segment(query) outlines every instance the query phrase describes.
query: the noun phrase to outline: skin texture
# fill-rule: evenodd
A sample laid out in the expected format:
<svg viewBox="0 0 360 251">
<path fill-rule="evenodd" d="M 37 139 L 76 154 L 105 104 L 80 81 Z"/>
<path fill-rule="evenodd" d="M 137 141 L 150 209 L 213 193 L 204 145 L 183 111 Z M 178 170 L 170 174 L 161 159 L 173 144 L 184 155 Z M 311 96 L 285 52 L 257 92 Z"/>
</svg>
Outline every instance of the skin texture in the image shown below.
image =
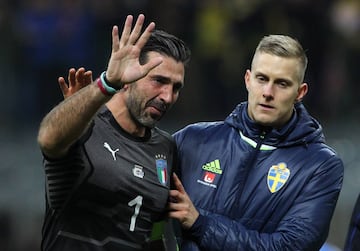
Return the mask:
<svg viewBox="0 0 360 251">
<path fill-rule="evenodd" d="M 158 119 L 165 113 L 167 109 L 160 108 L 159 103 L 163 104 L 166 103 L 166 108 L 171 106 L 176 100 L 178 94 L 168 94 L 175 88 L 167 88 L 168 85 L 178 86 L 180 81 L 183 85 L 184 73 L 184 67 L 180 67 L 178 63 L 173 60 L 165 59 L 165 64 L 160 68 L 164 70 L 173 69 L 177 71 L 169 82 L 161 88 L 157 87 L 152 90 L 150 89 L 157 85 L 147 85 L 143 87 L 144 83 L 137 83 L 137 81 L 142 79 L 149 74 L 149 72 L 163 63 L 164 57 L 159 54 L 153 54 L 148 57 L 148 61 L 144 64 L 140 64 L 139 59 L 140 53 L 142 48 L 146 43 L 156 25 L 152 22 L 142 31 L 145 16 L 139 15 L 133 28 L 132 27 L 133 18 L 131 15 L 127 16 L 122 33 L 120 38 L 118 27 L 114 26 L 112 30 L 112 51 L 106 72 L 106 76 L 112 87 L 116 89 L 123 88 L 113 96 L 108 96 L 101 92 L 97 85 L 96 81 L 88 84 L 91 80 L 91 72 L 86 72 L 84 68 L 77 71 L 70 70 L 68 79 L 70 85 L 66 85 L 64 79 L 59 78 L 59 85 L 63 92 L 65 100 L 48 113 L 41 123 L 38 135 L 38 142 L 43 153 L 49 157 L 57 158 L 65 155 L 70 147 L 86 130 L 93 117 L 101 106 L 105 104 L 113 114 L 116 120 L 122 128 L 130 134 L 140 137 L 145 136 L 146 126 L 131 116 L 127 105 L 130 89 L 134 88 L 136 94 L 137 87 L 130 87 L 134 82 L 140 87 L 146 89 L 146 101 L 141 101 L 146 112 L 141 111 L 140 114 L 148 114 L 148 118 L 153 118 L 147 122 L 151 124 Z M 156 107 L 150 105 L 145 105 L 150 99 L 157 100 Z M 158 75 L 166 74 L 163 71 L 157 70 Z"/>
<path fill-rule="evenodd" d="M 185 69 L 183 63 L 179 62 L 170 57 L 162 56 L 156 52 L 148 52 L 148 59 L 162 57 L 163 61 L 160 65 L 154 68 L 143 78 L 138 80 L 133 83 L 125 85 L 123 89 L 126 91 L 126 109 L 129 111 L 124 111 L 129 120 L 134 120 L 135 123 L 141 126 L 153 127 L 166 113 L 178 99 L 180 92 L 184 85 L 184 81 Z M 63 95 L 65 99 L 69 97 L 84 87 L 92 83 L 92 71 L 86 71 L 83 67 L 76 70 L 73 68 L 70 69 L 68 75 L 68 84 L 63 77 L 59 77 L 58 82 Z M 117 105 L 117 102 L 109 102 L 108 107 Z M 120 114 L 120 109 L 114 107 L 114 113 L 117 112 Z"/>
<path fill-rule="evenodd" d="M 306 95 L 308 88 L 306 83 L 301 83 L 299 75 L 299 64 L 297 60 L 293 58 L 286 58 L 264 53 L 257 53 L 254 58 L 251 70 L 247 70 L 245 76 L 245 82 L 248 93 L 248 113 L 251 119 L 257 123 L 266 126 L 279 127 L 285 124 L 291 117 L 295 103 L 299 101 Z"/>
<path fill-rule="evenodd" d="M 71 68 L 69 71 L 68 78 L 68 84 L 65 80 L 64 77 L 59 77 L 58 80 L 59 86 L 65 99 L 69 97 L 76 92 L 82 88 L 88 85 L 93 82 L 92 75 L 92 71 L 85 71 L 85 68 L 82 67 L 77 70 L 75 68 Z"/>
<path fill-rule="evenodd" d="M 180 180 L 174 172 L 173 176 L 174 186 L 176 190 L 170 190 L 169 194 L 170 198 L 170 202 L 168 204 L 169 212 L 168 217 L 178 219 L 184 229 L 189 229 L 195 222 L 199 215 L 199 213 L 193 204 L 190 198 L 186 192 Z"/>
<path fill-rule="evenodd" d="M 174 58 L 163 56 L 163 61 L 160 65 L 153 69 L 143 78 L 125 87 L 126 91 L 126 106 L 130 120 L 135 120 L 138 124 L 149 127 L 155 126 L 156 122 L 159 121 L 178 99 L 180 90 L 183 87 L 185 70 L 183 64 L 172 59 Z M 149 52 L 147 57 L 152 58 L 158 57 L 161 55 L 156 52 Z"/>
</svg>

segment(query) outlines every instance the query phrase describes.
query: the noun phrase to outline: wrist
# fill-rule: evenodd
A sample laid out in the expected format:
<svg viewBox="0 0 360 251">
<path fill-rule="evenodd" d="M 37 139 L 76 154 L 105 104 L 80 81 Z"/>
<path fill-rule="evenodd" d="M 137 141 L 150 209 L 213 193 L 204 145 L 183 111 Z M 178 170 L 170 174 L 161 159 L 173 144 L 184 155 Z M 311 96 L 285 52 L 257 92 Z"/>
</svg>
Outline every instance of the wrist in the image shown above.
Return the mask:
<svg viewBox="0 0 360 251">
<path fill-rule="evenodd" d="M 117 91 L 123 88 L 123 85 L 121 84 L 118 85 L 120 86 L 113 86 L 116 85 L 112 83 L 107 79 L 106 75 L 106 71 L 105 71 L 101 73 L 100 78 L 102 80 L 103 84 L 106 88 L 109 87 L 109 88 L 112 92 L 112 88 L 113 89 Z"/>
<path fill-rule="evenodd" d="M 117 93 L 117 91 L 121 89 L 122 88 L 117 89 L 113 88 L 111 84 L 106 78 L 106 72 L 104 71 L 96 81 L 98 86 L 102 93 L 108 96 L 112 96 Z"/>
<path fill-rule="evenodd" d="M 186 232 L 190 237 L 192 239 L 196 241 L 197 240 L 201 239 L 201 238 L 204 234 L 204 232 L 206 228 L 206 216 L 199 214 L 199 215 L 195 221 L 190 228 L 188 228 Z"/>
</svg>

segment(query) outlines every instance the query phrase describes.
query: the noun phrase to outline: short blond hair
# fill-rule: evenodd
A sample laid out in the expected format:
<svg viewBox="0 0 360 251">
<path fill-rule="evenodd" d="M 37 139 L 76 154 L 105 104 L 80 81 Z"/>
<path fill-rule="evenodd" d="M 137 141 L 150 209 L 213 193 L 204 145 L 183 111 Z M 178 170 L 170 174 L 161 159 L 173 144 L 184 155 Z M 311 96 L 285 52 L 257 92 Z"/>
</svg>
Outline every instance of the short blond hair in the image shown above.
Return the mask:
<svg viewBox="0 0 360 251">
<path fill-rule="evenodd" d="M 265 53 L 281 57 L 290 58 L 295 58 L 299 60 L 300 66 L 300 81 L 302 82 L 304 79 L 306 69 L 308 63 L 308 59 L 304 50 L 300 43 L 295 39 L 288 36 L 282 35 L 269 35 L 263 37 L 259 43 L 255 51 L 255 54 L 260 53 Z"/>
</svg>

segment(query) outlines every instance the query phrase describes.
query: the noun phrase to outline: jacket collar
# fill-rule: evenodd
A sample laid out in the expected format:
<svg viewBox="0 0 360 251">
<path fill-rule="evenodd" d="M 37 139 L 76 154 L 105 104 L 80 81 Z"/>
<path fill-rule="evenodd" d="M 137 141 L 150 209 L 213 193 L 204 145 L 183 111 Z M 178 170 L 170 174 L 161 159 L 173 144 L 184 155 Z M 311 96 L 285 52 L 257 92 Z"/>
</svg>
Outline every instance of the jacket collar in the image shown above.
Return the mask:
<svg viewBox="0 0 360 251">
<path fill-rule="evenodd" d="M 246 137 L 251 139 L 256 142 L 262 140 L 265 144 L 278 147 L 284 147 L 297 144 L 307 144 L 314 141 L 324 142 L 324 138 L 321 125 L 316 120 L 310 116 L 302 103 L 297 103 L 294 107 L 294 112 L 289 122 L 286 123 L 283 127 L 278 129 L 270 127 L 264 127 L 252 121 L 247 112 L 247 101 L 242 103 L 238 104 L 231 114 L 225 119 L 225 123 L 238 130 Z M 261 138 L 263 134 L 264 139 Z"/>
</svg>

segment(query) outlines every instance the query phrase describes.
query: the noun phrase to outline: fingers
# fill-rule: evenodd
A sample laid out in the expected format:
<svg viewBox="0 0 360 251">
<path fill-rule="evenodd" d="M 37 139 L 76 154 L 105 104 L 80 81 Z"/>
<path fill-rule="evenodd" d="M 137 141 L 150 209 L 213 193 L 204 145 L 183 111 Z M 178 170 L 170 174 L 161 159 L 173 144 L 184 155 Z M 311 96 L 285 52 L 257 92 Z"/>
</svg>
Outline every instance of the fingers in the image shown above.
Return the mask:
<svg viewBox="0 0 360 251">
<path fill-rule="evenodd" d="M 121 39 L 121 43 L 119 40 L 118 30 L 118 26 L 114 25 L 116 26 L 113 26 L 112 33 L 112 51 L 113 53 L 118 51 L 120 47 L 123 47 L 124 45 L 123 36 Z M 123 32 L 124 34 L 124 31 Z"/>
<path fill-rule="evenodd" d="M 172 198 L 178 198 L 180 194 L 178 190 L 170 190 L 169 193 L 169 197 Z"/>
<path fill-rule="evenodd" d="M 124 27 L 121 35 L 120 44 L 120 48 L 127 44 L 127 42 L 128 42 L 132 26 L 133 18 L 133 16 L 132 15 L 128 15 L 126 18 L 124 25 Z M 113 46 L 114 44 L 114 35 L 113 33 Z M 119 42 L 119 39 L 117 35 L 117 39 Z M 114 50 L 114 45 L 113 48 Z M 119 49 L 118 47 L 117 49 Z"/>
<path fill-rule="evenodd" d="M 118 34 L 118 30 L 117 26 L 115 26 L 114 25 L 113 32 L 113 51 L 116 51 L 126 45 L 133 45 L 137 44 L 141 49 L 143 47 L 150 36 L 155 27 L 155 23 L 153 22 L 152 22 L 146 27 L 145 31 L 141 34 L 142 28 L 145 20 L 145 16 L 142 14 L 140 14 L 137 19 L 133 29 L 132 28 L 133 17 L 132 15 L 128 15 L 125 21 L 124 27 L 121 36 L 120 40 L 119 42 Z M 114 29 L 116 27 L 115 31 Z"/>
<path fill-rule="evenodd" d="M 175 187 L 179 192 L 184 194 L 185 193 L 186 193 L 184 188 L 180 180 L 176 174 L 174 172 L 173 175 L 173 179 Z"/>
<path fill-rule="evenodd" d="M 151 36 L 151 32 L 155 29 L 155 23 L 153 22 L 151 22 L 146 28 L 144 32 L 141 35 L 136 42 L 136 43 L 141 49 L 144 46 L 150 37 Z"/>
<path fill-rule="evenodd" d="M 132 27 L 133 16 L 129 15 L 127 16 L 122 31 L 120 39 L 119 36 L 119 31 L 117 25 L 113 26 L 112 33 L 112 51 L 106 72 L 107 72 L 107 77 L 110 82 L 116 85 L 122 83 L 132 83 L 144 77 L 151 70 L 162 63 L 163 59 L 161 57 L 151 60 L 142 66 L 139 61 L 141 50 L 148 40 L 155 25 L 154 23 L 149 24 L 143 33 L 142 30 L 144 24 L 145 16 L 140 13 L 135 23 L 134 27 Z"/>
<path fill-rule="evenodd" d="M 199 214 L 197 210 L 194 206 L 191 200 L 187 195 L 188 194 L 183 194 L 176 190 L 171 190 L 170 193 L 172 200 L 169 201 L 167 205 L 168 213 L 169 218 L 174 218 L 180 221 L 180 222 L 184 228 L 189 228 L 193 225 L 197 218 L 198 218 Z"/>
<path fill-rule="evenodd" d="M 129 44 L 134 45 L 135 45 L 141 33 L 141 32 L 145 18 L 146 17 L 142 14 L 141 13 L 138 17 L 134 27 L 130 35 L 129 40 Z"/>
<path fill-rule="evenodd" d="M 178 214 L 186 214 L 188 210 L 188 208 L 186 204 L 184 203 L 177 203 L 169 202 L 167 205 L 167 213 L 171 215 Z"/>
<path fill-rule="evenodd" d="M 82 67 L 77 70 L 76 71 L 74 67 L 69 70 L 68 77 L 68 84 L 63 77 L 58 77 L 58 82 L 64 98 L 68 98 L 69 97 L 82 88 L 88 85 L 93 82 L 92 79 L 92 71 L 89 71 L 91 70 L 85 72 L 85 69 L 86 68 Z"/>
<path fill-rule="evenodd" d="M 58 80 L 59 85 L 62 93 L 63 93 L 64 99 L 66 96 L 66 94 L 68 87 L 67 83 L 66 83 L 64 78 L 63 77 L 59 77 Z"/>
<path fill-rule="evenodd" d="M 69 71 L 68 76 L 68 84 L 71 85 L 73 83 L 75 83 L 75 76 L 76 72 L 75 68 L 71 68 Z"/>
<path fill-rule="evenodd" d="M 78 85 L 83 86 L 84 84 L 84 77 L 85 69 L 82 67 L 78 69 L 75 74 L 74 82 L 70 82 L 69 84 L 75 86 L 73 85 Z"/>
<path fill-rule="evenodd" d="M 170 202 L 181 203 L 179 202 L 184 202 L 184 199 L 185 201 L 187 196 L 188 196 L 180 180 L 176 174 L 174 173 L 173 172 L 173 177 L 174 185 L 176 190 L 170 190 L 169 192 L 169 196 Z"/>
<path fill-rule="evenodd" d="M 85 79 L 84 84 L 83 86 L 87 85 L 93 82 L 92 75 L 92 71 L 88 70 L 90 71 L 86 71 L 84 74 L 84 81 Z"/>
<path fill-rule="evenodd" d="M 163 62 L 163 58 L 161 57 L 155 57 L 157 58 L 153 58 L 148 62 L 144 65 L 142 65 L 144 69 L 144 72 L 148 72 L 159 65 Z"/>
<path fill-rule="evenodd" d="M 177 191 L 178 190 L 171 190 L 169 196 L 169 200 L 167 206 L 169 211 L 175 211 L 184 210 L 187 208 L 187 204 L 184 196 Z"/>
</svg>

